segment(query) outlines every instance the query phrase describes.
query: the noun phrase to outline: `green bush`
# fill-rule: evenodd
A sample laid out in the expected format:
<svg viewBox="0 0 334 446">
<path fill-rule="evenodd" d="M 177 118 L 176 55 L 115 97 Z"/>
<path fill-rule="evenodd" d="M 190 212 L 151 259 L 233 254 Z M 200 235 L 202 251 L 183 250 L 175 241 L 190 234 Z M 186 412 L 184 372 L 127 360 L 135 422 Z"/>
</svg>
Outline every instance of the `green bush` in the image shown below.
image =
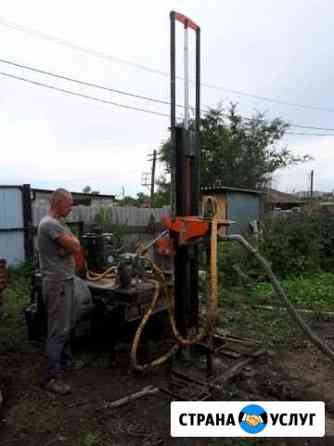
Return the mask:
<svg viewBox="0 0 334 446">
<path fill-rule="evenodd" d="M 334 271 L 334 217 L 318 211 L 311 214 L 304 213 L 290 214 L 283 216 L 267 217 L 263 222 L 263 236 L 258 245 L 259 252 L 270 262 L 273 271 L 279 279 L 285 279 L 292 276 L 304 276 L 308 274 L 314 274 Z M 254 257 L 247 252 L 240 246 L 233 242 L 225 242 L 223 247 L 219 262 L 220 278 L 225 287 L 247 284 L 247 275 L 256 280 L 264 280 L 263 270 Z M 248 241 L 256 247 L 256 241 L 249 237 Z"/>
<path fill-rule="evenodd" d="M 279 277 L 283 278 L 292 275 L 301 275 L 307 273 L 312 273 L 322 271 L 323 262 L 321 249 L 323 241 L 321 231 L 322 218 L 317 215 L 308 215 L 304 213 L 299 214 L 291 214 L 287 216 L 274 217 L 266 219 L 263 224 L 264 232 L 263 240 L 260 246 L 260 251 L 271 264 L 273 270 Z"/>
<path fill-rule="evenodd" d="M 0 352 L 9 351 L 25 351 L 28 347 L 25 342 L 27 338 L 26 329 L 23 318 L 23 308 L 29 303 L 31 290 L 32 266 L 32 262 L 25 262 L 18 266 L 9 268 L 9 283 L 8 287 L 4 292 L 4 308 L 5 316 L 0 322 Z"/>
<path fill-rule="evenodd" d="M 27 282 L 31 281 L 33 269 L 33 261 L 29 259 L 24 262 L 23 262 L 16 266 L 12 266 L 8 267 L 8 274 L 9 284 L 14 286 L 16 281 L 27 281 Z"/>
</svg>

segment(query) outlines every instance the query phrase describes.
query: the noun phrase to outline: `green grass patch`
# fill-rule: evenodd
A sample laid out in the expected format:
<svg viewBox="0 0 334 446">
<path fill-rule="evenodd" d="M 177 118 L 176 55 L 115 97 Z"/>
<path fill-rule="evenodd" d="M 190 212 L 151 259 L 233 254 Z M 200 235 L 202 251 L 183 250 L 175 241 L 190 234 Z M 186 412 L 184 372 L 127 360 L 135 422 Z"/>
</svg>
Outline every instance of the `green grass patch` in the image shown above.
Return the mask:
<svg viewBox="0 0 334 446">
<path fill-rule="evenodd" d="M 282 281 L 281 284 L 291 302 L 298 308 L 310 309 L 316 311 L 334 311 L 334 273 L 320 273 L 307 277 L 290 278 Z M 273 303 L 276 305 L 281 304 L 273 291 L 270 283 L 259 283 L 251 290 L 251 302 L 255 304 L 272 305 Z"/>
<path fill-rule="evenodd" d="M 306 337 L 284 308 L 284 304 L 274 293 L 271 284 L 266 282 L 244 287 L 235 287 L 221 290 L 219 325 L 219 329 L 224 333 L 256 339 L 267 346 L 278 347 L 299 347 L 305 345 Z M 312 313 L 301 313 L 302 318 L 312 327 L 315 322 L 328 318 L 320 312 L 334 311 L 334 273 L 319 273 L 308 277 L 291 278 L 280 281 L 289 299 L 295 308 L 312 310 Z M 271 306 L 273 310 L 261 309 L 261 306 Z"/>
</svg>

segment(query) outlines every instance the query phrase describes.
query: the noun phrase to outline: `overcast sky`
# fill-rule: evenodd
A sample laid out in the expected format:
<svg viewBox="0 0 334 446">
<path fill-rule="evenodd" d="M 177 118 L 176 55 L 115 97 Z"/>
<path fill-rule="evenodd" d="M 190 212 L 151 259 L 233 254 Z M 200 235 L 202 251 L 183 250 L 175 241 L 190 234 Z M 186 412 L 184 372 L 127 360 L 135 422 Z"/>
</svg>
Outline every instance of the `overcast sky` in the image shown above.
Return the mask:
<svg viewBox="0 0 334 446">
<path fill-rule="evenodd" d="M 275 175 L 275 186 L 284 191 L 308 189 L 310 170 L 315 171 L 315 190 L 334 190 L 332 168 L 334 161 L 334 103 L 333 99 L 334 53 L 333 25 L 334 3 L 330 0 L 262 0 L 225 2 L 220 0 L 130 1 L 36 1 L 2 0 L 0 16 L 0 58 L 135 94 L 169 100 L 169 11 L 176 10 L 188 16 L 200 25 L 202 38 L 202 82 L 219 88 L 202 87 L 201 98 L 203 106 L 215 107 L 219 103 L 238 102 L 241 114 L 249 115 L 256 110 L 267 113 L 268 118 L 280 117 L 294 124 L 330 129 L 325 131 L 292 127 L 290 132 L 324 134 L 328 136 L 286 135 L 282 143 L 298 154 L 311 154 L 315 160 L 302 166 L 286 169 Z M 78 192 L 87 184 L 102 192 L 120 195 L 123 187 L 127 196 L 148 190 L 141 186 L 141 174 L 150 170 L 148 155 L 168 137 L 170 107 L 49 77 L 0 62 L 0 71 L 105 100 L 158 112 L 168 116 L 152 115 L 61 93 L 0 75 L 1 174 L 0 184 L 15 184 L 30 183 L 35 187 L 47 188 L 66 187 Z M 312 107 L 294 107 L 232 93 L 228 89 Z M 178 60 L 178 75 L 183 76 L 182 58 L 183 31 L 180 24 L 177 28 Z M 179 103 L 184 100 L 181 80 L 177 89 Z M 194 39 L 191 37 L 191 60 L 194 53 Z M 79 52 L 78 46 L 88 50 Z M 140 69 L 137 65 L 152 69 Z"/>
</svg>

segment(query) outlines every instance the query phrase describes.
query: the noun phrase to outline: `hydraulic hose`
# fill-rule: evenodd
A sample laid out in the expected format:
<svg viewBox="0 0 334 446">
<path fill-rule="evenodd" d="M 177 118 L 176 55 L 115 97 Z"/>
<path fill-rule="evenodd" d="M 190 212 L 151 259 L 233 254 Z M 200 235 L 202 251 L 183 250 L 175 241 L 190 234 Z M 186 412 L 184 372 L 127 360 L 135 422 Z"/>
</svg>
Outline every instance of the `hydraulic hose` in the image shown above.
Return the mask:
<svg viewBox="0 0 334 446">
<path fill-rule="evenodd" d="M 87 269 L 86 278 L 91 281 L 97 281 L 106 278 L 112 278 L 116 277 L 115 268 L 115 266 L 112 266 L 108 268 L 108 269 L 101 273 L 98 273 L 92 272 Z"/>
<path fill-rule="evenodd" d="M 271 282 L 273 288 L 277 295 L 283 300 L 290 315 L 303 331 L 313 344 L 317 347 L 327 356 L 334 361 L 334 351 L 317 336 L 306 323 L 298 313 L 288 298 L 285 292 L 277 278 L 273 272 L 269 263 L 259 252 L 258 250 L 248 243 L 246 239 L 240 235 L 219 236 L 219 239 L 223 241 L 235 241 L 242 245 L 245 249 L 253 255 L 263 267 L 267 274 Z"/>
<path fill-rule="evenodd" d="M 148 256 L 147 258 L 151 263 L 152 269 L 158 280 L 154 281 L 155 287 L 154 295 L 150 306 L 145 314 L 136 331 L 131 350 L 131 363 L 133 368 L 139 371 L 143 371 L 149 367 L 160 365 L 165 362 L 181 347 L 190 346 L 201 341 L 207 336 L 210 342 L 212 339 L 214 329 L 214 325 L 217 317 L 218 299 L 217 272 L 217 220 L 213 216 L 211 224 L 210 249 L 210 274 L 208 300 L 207 317 L 206 327 L 197 335 L 193 338 L 186 338 L 182 337 L 177 328 L 174 316 L 174 312 L 172 298 L 169 292 L 164 273 L 160 269 Z M 169 319 L 174 336 L 177 342 L 166 354 L 147 364 L 139 365 L 137 361 L 137 352 L 141 336 L 145 326 L 151 315 L 157 303 L 160 289 L 162 289 L 167 305 L 169 315 Z"/>
<path fill-rule="evenodd" d="M 177 350 L 179 346 L 174 345 L 168 352 L 150 363 L 142 365 L 138 364 L 137 359 L 137 352 L 141 336 L 145 326 L 151 315 L 155 306 L 156 306 L 159 296 L 160 286 L 158 281 L 153 280 L 154 286 L 154 293 L 152 301 L 148 309 L 140 323 L 136 331 L 132 345 L 131 350 L 131 364 L 134 369 L 139 371 L 143 371 L 148 368 L 160 365 L 167 361 Z"/>
</svg>

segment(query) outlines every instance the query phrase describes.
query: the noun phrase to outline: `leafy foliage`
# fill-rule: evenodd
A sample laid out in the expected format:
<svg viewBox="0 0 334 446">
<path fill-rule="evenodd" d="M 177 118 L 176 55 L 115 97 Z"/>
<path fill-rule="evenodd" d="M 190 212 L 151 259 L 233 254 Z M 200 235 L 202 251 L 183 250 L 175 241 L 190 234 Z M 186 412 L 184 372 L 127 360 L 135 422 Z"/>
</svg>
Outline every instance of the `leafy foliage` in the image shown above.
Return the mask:
<svg viewBox="0 0 334 446">
<path fill-rule="evenodd" d="M 90 187 L 92 186 L 86 185 L 88 186 L 85 186 L 82 190 L 83 193 L 96 195 L 100 194 L 100 192 L 96 190 L 94 190 Z"/>
<path fill-rule="evenodd" d="M 26 342 L 26 328 L 23 322 L 23 308 L 29 303 L 31 286 L 31 282 L 32 266 L 31 262 L 26 262 L 15 268 L 9 268 L 9 286 L 4 292 L 4 308 L 5 316 L 3 320 L 0 320 L 0 352 L 9 351 L 25 351 L 30 349 Z"/>
<path fill-rule="evenodd" d="M 137 198 L 132 197 L 130 196 L 126 196 L 120 200 L 118 202 L 118 206 L 122 206 L 125 207 L 129 206 L 138 207 L 143 207 L 145 204 L 150 202 L 150 197 L 142 192 L 138 192 L 140 193 L 137 193 Z"/>
<path fill-rule="evenodd" d="M 246 120 L 237 113 L 236 105 L 232 104 L 225 114 L 222 108 L 208 110 L 201 122 L 200 133 L 201 167 L 201 185 L 223 184 L 231 187 L 260 188 L 265 185 L 277 169 L 309 160 L 309 156 L 295 156 L 288 148 L 283 146 L 279 147 L 277 144 L 283 136 L 288 127 L 287 123 L 280 119 L 266 120 L 263 114 L 258 113 Z M 160 148 L 160 157 L 165 163 L 169 172 L 172 147 L 169 140 Z"/>
<path fill-rule="evenodd" d="M 322 271 L 332 271 L 334 263 L 334 218 L 321 212 L 308 213 L 304 212 L 299 214 L 270 218 L 264 221 L 264 238 L 260 248 L 265 257 L 271 262 L 273 271 L 283 277 L 287 277 L 290 275 L 302 275 L 306 273 L 314 273 Z"/>
<path fill-rule="evenodd" d="M 263 238 L 258 243 L 258 248 L 263 256 L 270 262 L 273 271 L 279 279 L 333 271 L 334 263 L 334 218 L 321 212 L 315 212 L 311 214 L 305 212 L 283 216 L 268 217 L 262 222 L 263 232 Z M 254 257 L 244 250 L 240 245 L 226 242 L 222 246 L 222 253 L 220 261 L 221 279 L 225 287 L 240 285 L 249 285 L 255 280 L 265 280 L 264 272 Z M 249 237 L 249 242 L 255 247 L 256 240 Z"/>
<path fill-rule="evenodd" d="M 285 216 L 267 218 L 264 223 L 264 239 L 261 244 L 260 248 L 263 254 L 271 263 L 273 271 L 281 277 L 286 277 L 290 275 L 300 275 L 306 273 L 312 273 L 320 271 L 327 261 L 321 255 L 323 240 L 321 232 L 321 225 L 323 220 L 320 216 L 301 213 Z"/>
</svg>

